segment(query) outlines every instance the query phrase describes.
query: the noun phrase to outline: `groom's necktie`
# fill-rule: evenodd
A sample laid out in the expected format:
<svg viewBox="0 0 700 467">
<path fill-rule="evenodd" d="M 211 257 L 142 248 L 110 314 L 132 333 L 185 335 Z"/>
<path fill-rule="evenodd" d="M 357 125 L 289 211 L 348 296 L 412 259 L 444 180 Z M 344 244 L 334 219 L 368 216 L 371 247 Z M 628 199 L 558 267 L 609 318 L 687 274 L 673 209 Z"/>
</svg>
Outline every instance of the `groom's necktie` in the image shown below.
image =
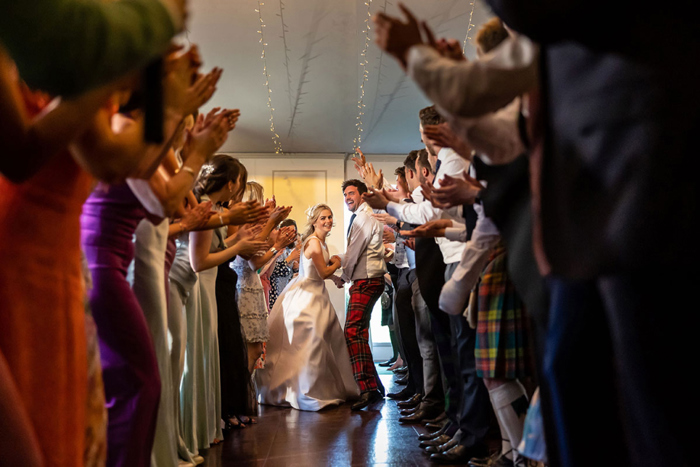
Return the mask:
<svg viewBox="0 0 700 467">
<path fill-rule="evenodd" d="M 435 173 L 437 176 L 437 173 L 441 165 L 442 161 L 438 159 L 436 162 L 435 169 Z"/>
<path fill-rule="evenodd" d="M 349 237 L 349 234 L 353 223 L 357 215 L 354 212 L 353 214 L 351 217 L 351 218 L 348 229 L 346 235 L 346 237 Z"/>
</svg>

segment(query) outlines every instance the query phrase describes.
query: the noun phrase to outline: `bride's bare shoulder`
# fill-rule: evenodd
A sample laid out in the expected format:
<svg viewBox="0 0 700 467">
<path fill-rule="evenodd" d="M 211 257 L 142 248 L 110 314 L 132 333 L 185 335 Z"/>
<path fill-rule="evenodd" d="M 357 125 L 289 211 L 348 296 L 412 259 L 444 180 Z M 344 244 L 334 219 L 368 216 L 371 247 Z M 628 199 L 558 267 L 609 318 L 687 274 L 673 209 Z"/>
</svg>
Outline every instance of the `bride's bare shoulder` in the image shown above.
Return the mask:
<svg viewBox="0 0 700 467">
<path fill-rule="evenodd" d="M 308 259 L 315 253 L 320 254 L 322 253 L 321 247 L 322 248 L 320 239 L 314 236 L 310 236 L 306 241 L 303 249 L 305 257 Z"/>
</svg>

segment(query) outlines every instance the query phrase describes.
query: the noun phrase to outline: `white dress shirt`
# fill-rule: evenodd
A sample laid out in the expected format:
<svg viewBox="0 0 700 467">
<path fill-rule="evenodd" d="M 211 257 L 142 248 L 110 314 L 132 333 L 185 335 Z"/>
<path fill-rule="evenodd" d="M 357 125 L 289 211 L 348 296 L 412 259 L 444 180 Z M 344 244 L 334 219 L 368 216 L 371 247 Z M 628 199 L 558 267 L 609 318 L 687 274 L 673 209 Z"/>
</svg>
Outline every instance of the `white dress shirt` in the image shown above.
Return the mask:
<svg viewBox="0 0 700 467">
<path fill-rule="evenodd" d="M 384 257 L 383 234 L 383 224 L 372 217 L 373 211 L 364 201 L 354 213 L 355 217 L 347 237 L 347 248 L 345 254 L 339 255 L 343 271 L 340 277 L 346 282 L 370 278 L 383 277 L 387 270 Z"/>
<path fill-rule="evenodd" d="M 462 223 L 462 207 L 458 206 L 445 210 L 436 208 L 428 201 L 418 202 L 414 195 L 415 203 L 401 203 L 389 202 L 386 209 L 388 213 L 402 221 L 414 224 L 423 224 L 430 221 L 440 219 L 450 219 Z M 446 174 L 455 177 L 461 177 L 469 168 L 469 162 L 462 158 L 453 150 L 449 148 L 442 148 L 438 154 L 440 165 L 434 180 L 434 186 L 439 187 L 439 182 Z M 440 247 L 445 264 L 450 264 L 459 261 L 464 247 L 464 243 L 450 240 L 446 238 L 437 238 L 436 241 Z"/>
<path fill-rule="evenodd" d="M 408 73 L 427 97 L 431 101 L 440 109 L 452 115 L 463 117 L 477 117 L 500 109 L 517 97 L 536 87 L 538 82 L 538 64 L 539 50 L 538 46 L 525 37 L 517 35 L 509 38 L 480 60 L 470 61 L 457 61 L 443 57 L 432 47 L 425 45 L 414 46 L 409 50 L 407 63 Z"/>
</svg>

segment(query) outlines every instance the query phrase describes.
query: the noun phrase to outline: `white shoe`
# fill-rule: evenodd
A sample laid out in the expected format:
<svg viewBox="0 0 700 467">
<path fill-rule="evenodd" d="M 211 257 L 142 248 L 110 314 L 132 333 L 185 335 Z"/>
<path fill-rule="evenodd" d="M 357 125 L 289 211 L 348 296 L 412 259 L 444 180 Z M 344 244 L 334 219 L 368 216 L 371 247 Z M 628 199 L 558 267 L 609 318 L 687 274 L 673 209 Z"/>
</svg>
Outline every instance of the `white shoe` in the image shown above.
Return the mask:
<svg viewBox="0 0 700 467">
<path fill-rule="evenodd" d="M 179 460 L 178 465 L 178 467 L 194 467 L 195 465 L 195 464 L 188 462 L 184 460 Z"/>
<path fill-rule="evenodd" d="M 471 290 L 453 279 L 449 279 L 444 285 L 440 294 L 439 301 L 439 308 L 444 312 L 451 315 L 459 315 L 464 312 Z"/>
<path fill-rule="evenodd" d="M 204 463 L 204 459 L 203 457 L 199 455 L 195 455 L 194 457 L 193 455 L 193 460 L 195 463 L 195 465 L 199 465 Z"/>
</svg>

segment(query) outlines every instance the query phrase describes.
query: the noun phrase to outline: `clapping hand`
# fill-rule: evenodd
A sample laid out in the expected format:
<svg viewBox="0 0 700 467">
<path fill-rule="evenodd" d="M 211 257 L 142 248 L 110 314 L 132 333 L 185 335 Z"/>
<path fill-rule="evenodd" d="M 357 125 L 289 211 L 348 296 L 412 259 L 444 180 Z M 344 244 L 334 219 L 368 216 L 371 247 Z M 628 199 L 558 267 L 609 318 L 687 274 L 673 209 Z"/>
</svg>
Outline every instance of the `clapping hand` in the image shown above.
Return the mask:
<svg viewBox="0 0 700 467">
<path fill-rule="evenodd" d="M 266 219 L 267 217 L 267 210 L 263 207 L 255 200 L 248 200 L 250 201 L 236 203 L 229 209 L 225 216 L 229 225 L 256 224 Z"/>
<path fill-rule="evenodd" d="M 199 203 L 199 204 L 193 208 L 186 206 L 185 209 L 185 215 L 180 219 L 180 223 L 185 231 L 191 231 L 204 226 L 209 219 L 214 213 L 211 209 L 212 203 L 209 201 Z"/>
<path fill-rule="evenodd" d="M 388 204 L 389 201 L 382 190 L 377 190 L 370 188 L 368 192 L 362 194 L 362 198 L 371 208 L 384 210 Z"/>
<path fill-rule="evenodd" d="M 378 46 L 383 50 L 396 58 L 405 70 L 407 66 L 407 55 L 410 48 L 415 45 L 423 44 L 419 24 L 416 18 L 406 7 L 403 3 L 397 3 L 407 20 L 407 22 L 403 22 L 398 18 L 392 17 L 382 12 L 377 13 L 373 18 L 375 26 L 375 40 Z"/>
<path fill-rule="evenodd" d="M 448 123 L 442 123 L 437 125 L 425 125 L 423 128 L 423 133 L 430 141 L 435 143 L 437 146 L 451 148 L 465 159 L 471 161 L 472 149 L 470 145 L 456 134 L 451 128 Z"/>
<path fill-rule="evenodd" d="M 365 167 L 367 163 L 366 159 L 362 151 L 358 148 L 356 151 L 359 156 L 354 156 L 350 159 L 354 162 L 354 166 L 360 175 L 363 180 L 365 176 L 364 173 Z"/>
<path fill-rule="evenodd" d="M 247 239 L 254 239 L 259 235 L 262 230 L 262 225 L 258 224 L 245 224 L 239 228 L 236 234 L 236 241 Z"/>
<path fill-rule="evenodd" d="M 291 243 L 294 239 L 296 235 L 296 229 L 292 226 L 288 226 L 282 228 L 278 231 L 276 239 L 273 241 L 275 250 L 281 250 Z"/>
<path fill-rule="evenodd" d="M 275 225 L 277 225 L 281 222 L 288 217 L 292 209 L 291 205 L 288 207 L 282 206 L 276 206 L 272 211 L 270 215 L 270 219 L 272 220 Z"/>
<path fill-rule="evenodd" d="M 203 157 L 207 160 L 222 146 L 227 139 L 229 128 L 228 120 L 225 111 L 220 113 L 218 108 L 214 108 L 206 117 L 200 114 L 197 119 L 193 128 L 187 132 L 186 137 L 185 144 L 182 151 L 183 159 L 187 159 L 191 154 L 197 154 Z"/>
</svg>

